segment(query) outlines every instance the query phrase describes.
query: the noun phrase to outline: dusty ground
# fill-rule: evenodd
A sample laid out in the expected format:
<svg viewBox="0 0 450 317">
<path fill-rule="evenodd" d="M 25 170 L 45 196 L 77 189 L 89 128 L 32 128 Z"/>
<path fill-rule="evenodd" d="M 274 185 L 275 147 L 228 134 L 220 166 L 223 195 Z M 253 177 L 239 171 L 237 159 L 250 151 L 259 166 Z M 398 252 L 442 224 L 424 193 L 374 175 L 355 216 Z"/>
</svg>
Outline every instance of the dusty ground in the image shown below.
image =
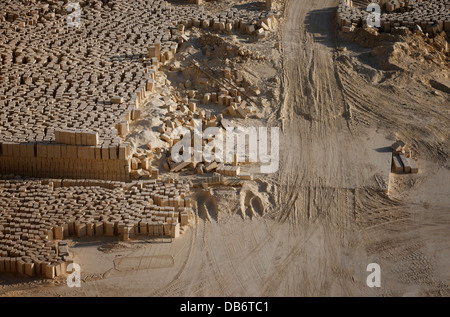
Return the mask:
<svg viewBox="0 0 450 317">
<path fill-rule="evenodd" d="M 363 46 L 338 33 L 334 27 L 335 8 L 338 0 L 288 0 L 280 29 L 280 50 L 273 48 L 278 36 L 267 40 L 272 46 L 262 52 L 272 57 L 263 62 L 247 61 L 253 73 L 273 82 L 273 87 L 264 91 L 271 100 L 261 106 L 269 126 L 280 125 L 283 130 L 280 148 L 281 163 L 278 173 L 263 177 L 239 190 L 221 188 L 197 194 L 198 210 L 194 223 L 182 237 L 171 242 L 157 239 L 125 243 L 104 239 L 97 241 L 73 240 L 74 260 L 82 265 L 83 287 L 69 289 L 63 280 L 52 281 L 21 279 L 6 277 L 0 293 L 9 296 L 302 296 L 450 296 L 450 193 L 449 94 L 444 89 L 449 77 L 449 60 L 439 63 L 404 55 L 389 60 L 399 68 L 395 69 L 377 63 L 377 56 L 371 56 L 372 48 Z M 421 171 L 416 175 L 389 175 L 390 153 L 386 150 L 398 137 L 411 144 Z M 374 290 L 366 286 L 366 266 L 373 261 L 381 266 L 382 286 Z M 386 194 L 379 189 L 390 180 L 390 193 Z"/>
</svg>

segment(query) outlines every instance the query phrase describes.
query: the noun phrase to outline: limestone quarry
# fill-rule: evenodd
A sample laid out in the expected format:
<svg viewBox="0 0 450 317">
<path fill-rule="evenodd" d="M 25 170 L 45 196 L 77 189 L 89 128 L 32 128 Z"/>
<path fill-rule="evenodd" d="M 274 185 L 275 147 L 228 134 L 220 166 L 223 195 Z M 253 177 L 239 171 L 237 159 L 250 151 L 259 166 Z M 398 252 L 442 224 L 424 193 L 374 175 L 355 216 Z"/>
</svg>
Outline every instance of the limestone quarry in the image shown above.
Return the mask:
<svg viewBox="0 0 450 317">
<path fill-rule="evenodd" d="M 450 128 L 450 0 L 421 0 L 211 0 L 85 0 L 75 1 L 25 0 L 0 3 L 0 295 L 5 296 L 433 296 L 450 296 Z M 368 264 L 378 263 L 382 271 L 382 288 L 367 287 Z M 68 287 L 67 278 L 75 264 L 79 266 L 82 287 Z"/>
</svg>

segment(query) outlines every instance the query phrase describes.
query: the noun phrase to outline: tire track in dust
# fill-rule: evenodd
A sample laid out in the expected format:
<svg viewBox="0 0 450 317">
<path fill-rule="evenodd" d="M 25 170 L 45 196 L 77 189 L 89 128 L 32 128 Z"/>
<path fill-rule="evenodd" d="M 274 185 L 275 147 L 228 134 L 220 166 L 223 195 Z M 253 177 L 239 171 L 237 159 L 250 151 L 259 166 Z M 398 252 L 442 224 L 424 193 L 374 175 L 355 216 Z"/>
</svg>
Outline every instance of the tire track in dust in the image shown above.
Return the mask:
<svg viewBox="0 0 450 317">
<path fill-rule="evenodd" d="M 282 35 L 284 63 L 283 87 L 285 98 L 280 111 L 280 117 L 283 122 L 283 129 L 288 144 L 298 144 L 298 150 L 302 144 L 308 146 L 311 142 L 304 144 L 308 140 L 312 141 L 317 137 L 314 133 L 325 128 L 330 131 L 336 117 L 343 116 L 347 112 L 343 100 L 336 100 L 337 96 L 342 96 L 339 83 L 331 81 L 336 79 L 336 69 L 333 64 L 333 58 L 326 47 L 325 52 L 319 51 L 325 47 L 315 42 L 314 34 L 310 32 L 320 28 L 329 13 L 321 14 L 315 14 L 310 12 L 329 7 L 331 1 L 318 1 L 314 2 L 302 1 L 290 1 L 284 29 Z M 301 187 L 310 185 L 307 179 L 311 179 L 315 176 L 307 171 L 307 167 L 297 159 L 285 156 L 280 167 L 279 177 L 281 183 L 286 179 L 287 188 L 279 193 L 286 193 L 279 197 L 279 205 L 283 206 L 277 218 L 283 221 L 290 220 L 298 221 L 304 217 L 299 216 L 298 203 L 299 199 L 305 195 L 298 194 Z M 318 129 L 308 126 L 313 121 L 319 125 Z M 305 28 L 305 19 L 308 19 L 310 31 Z M 298 122 L 298 116 L 302 117 L 306 121 Z M 307 213 L 310 217 L 312 210 L 308 208 Z M 333 40 L 334 33 L 330 33 L 329 37 Z M 296 43 L 302 43 L 302 47 L 298 48 Z M 292 104 L 292 99 L 301 101 Z M 324 197 L 319 199 L 325 200 L 330 198 Z M 330 17 L 334 21 L 334 14 Z M 293 153 L 296 148 L 292 148 Z"/>
<path fill-rule="evenodd" d="M 149 295 L 151 297 L 163 297 L 178 291 L 178 282 L 185 272 L 186 268 L 188 264 L 192 259 L 193 248 L 195 243 L 198 232 L 198 214 L 194 213 L 196 223 L 193 227 L 193 231 L 191 235 L 188 254 L 182 266 L 171 282 L 161 289 L 154 292 Z"/>
<path fill-rule="evenodd" d="M 272 297 L 276 296 L 280 288 L 284 285 L 281 281 L 286 278 L 287 274 L 288 267 L 293 261 L 297 256 L 301 254 L 304 246 L 308 241 L 311 236 L 316 232 L 317 228 L 316 226 L 314 229 L 309 232 L 307 239 L 300 242 L 296 243 L 289 253 L 281 263 L 273 269 L 274 273 L 266 280 L 262 286 L 263 290 L 261 296 L 268 297 Z"/>
</svg>

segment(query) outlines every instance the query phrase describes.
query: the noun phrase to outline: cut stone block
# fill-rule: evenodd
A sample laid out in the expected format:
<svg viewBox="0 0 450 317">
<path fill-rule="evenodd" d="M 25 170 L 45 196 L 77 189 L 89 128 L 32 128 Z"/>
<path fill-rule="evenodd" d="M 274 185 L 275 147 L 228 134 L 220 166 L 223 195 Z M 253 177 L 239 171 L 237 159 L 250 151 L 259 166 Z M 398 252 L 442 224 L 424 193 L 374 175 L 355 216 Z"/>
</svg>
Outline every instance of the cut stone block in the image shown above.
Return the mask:
<svg viewBox="0 0 450 317">
<path fill-rule="evenodd" d="M 50 263 L 45 263 L 44 265 L 45 273 L 45 277 L 48 278 L 52 278 L 52 279 L 56 277 L 56 264 Z"/>
<path fill-rule="evenodd" d="M 95 235 L 96 236 L 102 236 L 103 234 L 103 223 L 101 222 L 97 222 L 99 223 L 95 223 L 94 227 Z"/>
<path fill-rule="evenodd" d="M 139 224 L 139 230 L 142 235 L 148 235 L 148 223 L 146 222 L 141 221 Z"/>
<path fill-rule="evenodd" d="M 16 264 L 16 269 L 17 273 L 21 274 L 21 275 L 25 274 L 25 262 L 22 260 L 18 260 Z M 1 273 L 1 268 L 0 271 Z"/>
<path fill-rule="evenodd" d="M 82 237 L 86 236 L 86 224 L 82 223 L 75 223 L 75 233 L 77 237 Z"/>
<path fill-rule="evenodd" d="M 409 163 L 411 167 L 411 173 L 418 173 L 419 171 L 419 169 L 415 161 L 411 158 L 407 158 Z"/>
<path fill-rule="evenodd" d="M 171 226 L 171 237 L 174 238 L 178 238 L 180 234 L 180 225 L 177 221 L 176 223 L 172 223 Z"/>
<path fill-rule="evenodd" d="M 103 224 L 104 228 L 104 232 L 106 236 L 114 236 L 114 224 L 111 222 L 104 222 Z"/>
<path fill-rule="evenodd" d="M 16 265 L 16 261 L 17 263 L 16 258 L 11 258 L 10 261 L 10 271 L 11 273 L 15 273 L 16 271 L 16 266 L 17 264 Z"/>
<path fill-rule="evenodd" d="M 25 270 L 24 270 L 26 275 L 31 277 L 33 276 L 35 272 L 34 271 L 35 264 L 33 263 L 25 263 Z"/>
<path fill-rule="evenodd" d="M 92 223 L 87 223 L 86 226 L 86 235 L 89 236 L 94 236 L 94 224 Z"/>
<path fill-rule="evenodd" d="M 123 97 L 117 96 L 113 97 L 112 97 L 110 101 L 112 102 L 110 103 L 117 104 L 122 104 L 124 101 Z"/>
<path fill-rule="evenodd" d="M 404 172 L 407 173 L 411 173 L 411 166 L 409 161 L 406 157 L 406 156 L 402 154 L 400 155 L 399 156 L 404 167 Z"/>
<path fill-rule="evenodd" d="M 180 213 L 180 222 L 181 226 L 184 226 L 189 224 L 189 217 L 187 212 L 184 212 Z"/>
<path fill-rule="evenodd" d="M 205 167 L 205 172 L 208 173 L 209 173 L 216 169 L 218 166 L 217 162 L 213 162 L 211 163 Z"/>
<path fill-rule="evenodd" d="M 403 165 L 399 156 L 395 154 L 393 154 L 392 159 L 392 172 L 397 173 L 402 173 L 404 169 Z"/>
<path fill-rule="evenodd" d="M 4 260 L 5 266 L 5 272 L 11 272 L 11 259 L 10 257 L 6 257 Z"/>
<path fill-rule="evenodd" d="M 55 226 L 53 232 L 53 236 L 55 240 L 60 240 L 64 239 L 64 230 L 63 226 Z"/>
</svg>

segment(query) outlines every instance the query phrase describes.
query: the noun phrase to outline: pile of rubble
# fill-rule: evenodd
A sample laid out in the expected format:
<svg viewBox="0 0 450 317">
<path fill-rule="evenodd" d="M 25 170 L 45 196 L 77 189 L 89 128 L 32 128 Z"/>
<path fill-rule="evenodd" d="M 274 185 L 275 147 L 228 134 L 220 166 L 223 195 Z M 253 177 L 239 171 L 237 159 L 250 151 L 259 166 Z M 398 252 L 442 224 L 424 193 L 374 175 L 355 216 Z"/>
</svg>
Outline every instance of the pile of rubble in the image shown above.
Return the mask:
<svg viewBox="0 0 450 317">
<path fill-rule="evenodd" d="M 174 89 L 172 95 L 164 97 L 164 106 L 167 110 L 161 124 L 158 128 L 161 140 L 166 143 L 166 149 L 170 149 L 179 142 L 181 137 L 178 132 L 182 129 L 190 132 L 194 139 L 196 134 L 202 135 L 206 129 L 213 127 L 219 128 L 223 131 L 234 129 L 233 123 L 224 117 L 245 119 L 254 112 L 254 107 L 244 88 L 235 86 L 231 81 L 237 79 L 239 73 L 233 73 L 230 68 L 225 68 L 220 76 L 219 80 L 207 72 L 204 73 L 211 77 L 199 78 L 199 84 L 202 88 L 203 93 L 191 86 L 194 85 L 188 80 L 180 85 L 178 91 Z M 232 166 L 204 160 L 196 163 L 192 160 L 175 163 L 169 155 L 161 166 L 167 171 L 176 172 L 191 170 L 198 174 L 217 172 L 222 175 L 233 176 L 240 176 L 240 168 L 237 161 Z M 151 150 L 162 151 L 160 148 L 152 149 L 152 144 L 147 144 L 148 150 L 138 149 L 132 160 L 132 175 L 139 177 L 145 176 L 150 177 L 156 171 L 149 162 L 154 158 Z M 149 58 L 157 58 L 160 54 L 158 45 L 149 45 Z M 185 54 L 185 59 L 189 59 L 198 70 L 202 71 L 202 65 L 194 58 Z M 214 114 L 201 109 L 209 105 L 214 105 L 220 113 Z M 214 81 L 221 82 L 227 82 L 235 88 L 226 89 L 224 83 L 221 88 L 217 88 Z M 174 72 L 181 72 L 185 69 L 181 67 L 169 67 Z M 247 173 L 243 173 L 242 179 L 252 179 Z M 199 150 L 203 153 L 203 147 L 208 144 L 205 141 Z"/>
</svg>

